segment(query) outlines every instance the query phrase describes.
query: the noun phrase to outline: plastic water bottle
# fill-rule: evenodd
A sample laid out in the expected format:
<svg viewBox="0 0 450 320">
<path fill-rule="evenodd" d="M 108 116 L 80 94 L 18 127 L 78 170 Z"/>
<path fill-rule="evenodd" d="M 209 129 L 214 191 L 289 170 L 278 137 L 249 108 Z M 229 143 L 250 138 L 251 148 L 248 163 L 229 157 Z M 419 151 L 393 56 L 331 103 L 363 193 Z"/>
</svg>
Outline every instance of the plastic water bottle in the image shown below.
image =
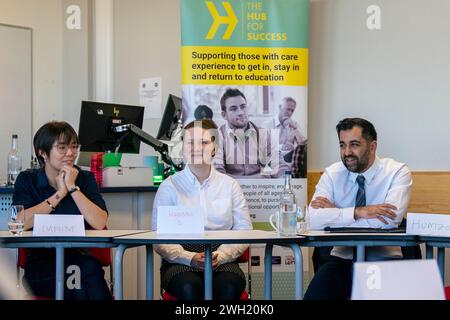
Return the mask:
<svg viewBox="0 0 450 320">
<path fill-rule="evenodd" d="M 12 138 L 12 144 L 11 149 L 8 155 L 7 179 L 7 184 L 11 186 L 15 184 L 16 179 L 22 169 L 22 157 L 18 149 L 18 135 L 13 133 Z"/>
<path fill-rule="evenodd" d="M 279 225 L 278 223 L 280 236 L 296 236 L 297 226 L 297 207 L 296 198 L 292 190 L 291 185 L 291 171 L 285 171 L 285 186 L 280 198 Z"/>
</svg>

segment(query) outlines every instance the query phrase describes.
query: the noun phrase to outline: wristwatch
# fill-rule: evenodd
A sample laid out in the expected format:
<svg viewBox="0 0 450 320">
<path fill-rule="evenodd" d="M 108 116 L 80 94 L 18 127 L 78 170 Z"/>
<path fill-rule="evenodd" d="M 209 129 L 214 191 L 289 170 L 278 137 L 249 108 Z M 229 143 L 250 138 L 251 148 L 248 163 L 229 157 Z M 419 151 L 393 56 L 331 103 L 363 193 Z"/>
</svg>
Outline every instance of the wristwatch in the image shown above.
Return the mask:
<svg viewBox="0 0 450 320">
<path fill-rule="evenodd" d="M 80 191 L 80 188 L 77 186 L 73 186 L 75 187 L 70 188 L 68 192 L 70 194 L 71 194 L 76 191 Z"/>
</svg>

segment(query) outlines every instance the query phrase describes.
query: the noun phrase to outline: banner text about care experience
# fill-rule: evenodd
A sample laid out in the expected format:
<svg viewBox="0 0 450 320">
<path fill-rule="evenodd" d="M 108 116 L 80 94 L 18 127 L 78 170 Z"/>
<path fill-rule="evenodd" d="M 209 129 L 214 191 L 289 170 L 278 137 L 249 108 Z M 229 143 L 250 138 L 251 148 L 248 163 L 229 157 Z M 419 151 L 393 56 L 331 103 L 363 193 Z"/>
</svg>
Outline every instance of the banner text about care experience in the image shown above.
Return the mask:
<svg viewBox="0 0 450 320">
<path fill-rule="evenodd" d="M 184 62 L 191 68 L 184 68 L 183 79 L 183 84 L 232 84 L 255 85 L 307 85 L 307 71 L 308 53 L 307 49 L 279 48 L 269 48 L 221 47 L 183 47 L 183 52 Z"/>
</svg>

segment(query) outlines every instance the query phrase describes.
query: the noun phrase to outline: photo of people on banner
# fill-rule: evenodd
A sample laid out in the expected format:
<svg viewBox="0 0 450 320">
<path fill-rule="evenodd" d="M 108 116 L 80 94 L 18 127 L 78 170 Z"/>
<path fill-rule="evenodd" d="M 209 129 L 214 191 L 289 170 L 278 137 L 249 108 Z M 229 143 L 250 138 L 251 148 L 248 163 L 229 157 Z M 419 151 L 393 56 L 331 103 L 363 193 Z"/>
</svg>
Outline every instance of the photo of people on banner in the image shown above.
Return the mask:
<svg viewBox="0 0 450 320">
<path fill-rule="evenodd" d="M 183 122 L 188 123 L 193 120 L 198 120 L 207 118 L 213 119 L 219 128 L 219 146 L 213 161 L 215 168 L 219 171 L 238 179 L 253 178 L 282 178 L 286 170 L 291 170 L 294 178 L 306 178 L 307 128 L 307 89 L 303 87 L 281 86 L 240 86 L 218 85 L 183 85 Z"/>
</svg>

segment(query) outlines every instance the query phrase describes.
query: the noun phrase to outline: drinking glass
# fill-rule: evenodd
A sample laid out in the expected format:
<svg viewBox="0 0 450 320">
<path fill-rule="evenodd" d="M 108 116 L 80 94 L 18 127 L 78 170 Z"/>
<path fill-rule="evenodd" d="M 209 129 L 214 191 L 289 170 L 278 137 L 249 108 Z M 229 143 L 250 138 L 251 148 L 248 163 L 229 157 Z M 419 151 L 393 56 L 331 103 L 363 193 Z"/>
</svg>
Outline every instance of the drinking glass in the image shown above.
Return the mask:
<svg viewBox="0 0 450 320">
<path fill-rule="evenodd" d="M 307 222 L 307 218 L 308 206 L 303 206 L 297 205 L 297 234 L 302 234 L 306 232 L 307 232 L 308 228 Z"/>
<path fill-rule="evenodd" d="M 9 213 L 8 218 L 8 228 L 11 235 L 17 236 L 21 236 L 23 232 L 24 228 L 25 218 L 24 209 L 23 205 L 10 205 L 8 213 Z"/>
</svg>

